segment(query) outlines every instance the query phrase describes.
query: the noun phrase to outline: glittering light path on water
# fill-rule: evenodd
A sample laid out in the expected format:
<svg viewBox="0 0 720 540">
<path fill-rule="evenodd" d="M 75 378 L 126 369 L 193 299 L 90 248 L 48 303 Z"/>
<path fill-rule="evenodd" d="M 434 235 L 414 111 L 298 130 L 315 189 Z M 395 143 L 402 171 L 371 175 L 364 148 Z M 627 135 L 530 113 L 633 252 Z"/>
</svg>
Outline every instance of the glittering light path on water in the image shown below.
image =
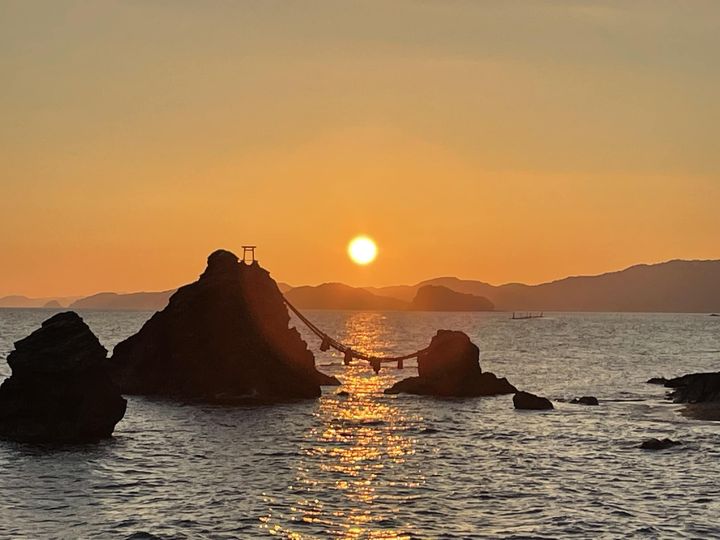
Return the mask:
<svg viewBox="0 0 720 540">
<path fill-rule="evenodd" d="M 287 488 L 296 499 L 288 515 L 277 515 L 271 512 L 263 521 L 267 530 L 284 537 L 295 538 L 311 537 L 303 532 L 303 523 L 323 527 L 326 534 L 346 539 L 361 538 L 388 539 L 409 538 L 414 535 L 411 524 L 397 519 L 397 506 L 412 504 L 413 492 L 424 483 L 422 472 L 406 459 L 414 453 L 414 441 L 411 435 L 421 424 L 422 418 L 408 417 L 397 407 L 393 396 L 385 396 L 382 391 L 395 381 L 385 369 L 377 377 L 368 368 L 364 361 L 349 366 L 340 376 L 343 394 L 339 395 L 333 389 L 322 397 L 315 413 L 316 422 L 306 435 L 306 441 L 301 446 L 302 457 L 294 484 Z M 387 327 L 383 323 L 384 315 L 375 313 L 357 313 L 347 319 L 343 339 L 352 344 L 355 349 L 370 354 L 383 353 L 388 344 Z M 323 502 L 328 491 L 342 494 L 331 507 Z M 271 509 L 273 501 L 270 496 L 267 501 Z"/>
</svg>

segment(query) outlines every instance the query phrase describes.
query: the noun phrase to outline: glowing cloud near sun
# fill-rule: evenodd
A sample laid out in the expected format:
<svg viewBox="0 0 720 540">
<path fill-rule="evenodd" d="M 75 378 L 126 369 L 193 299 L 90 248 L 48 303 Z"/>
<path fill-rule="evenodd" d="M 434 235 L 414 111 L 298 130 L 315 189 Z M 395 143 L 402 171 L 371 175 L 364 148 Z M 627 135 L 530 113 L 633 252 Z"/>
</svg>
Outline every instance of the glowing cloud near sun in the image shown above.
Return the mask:
<svg viewBox="0 0 720 540">
<path fill-rule="evenodd" d="M 357 236 L 350 241 L 347 248 L 348 254 L 352 261 L 360 265 L 366 265 L 374 261 L 377 255 L 377 246 L 373 240 L 367 236 Z"/>
</svg>

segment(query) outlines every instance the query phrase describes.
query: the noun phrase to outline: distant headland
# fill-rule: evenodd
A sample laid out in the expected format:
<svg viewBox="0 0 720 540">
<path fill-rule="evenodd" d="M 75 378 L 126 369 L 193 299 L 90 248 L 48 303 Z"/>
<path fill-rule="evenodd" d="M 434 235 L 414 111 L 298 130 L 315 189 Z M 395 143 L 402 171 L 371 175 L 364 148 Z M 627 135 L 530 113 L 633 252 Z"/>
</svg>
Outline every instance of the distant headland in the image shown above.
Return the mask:
<svg viewBox="0 0 720 540">
<path fill-rule="evenodd" d="M 294 287 L 280 282 L 278 287 L 297 307 L 305 309 L 470 311 L 498 310 L 503 311 L 673 312 L 708 313 L 720 311 L 720 260 L 674 260 L 662 263 L 636 265 L 620 271 L 590 276 L 576 276 L 537 285 L 513 283 L 498 286 L 475 280 L 466 280 L 455 277 L 439 277 L 415 284 L 384 287 L 353 287 L 339 283 Z M 0 307 L 41 308 L 69 307 L 73 309 L 122 310 L 158 310 L 164 307 L 174 290 L 123 294 L 107 292 L 83 298 L 71 297 L 29 298 L 17 295 L 0 298 Z M 425 289 L 417 299 L 418 293 L 429 285 L 443 289 Z M 457 296 L 452 293 L 471 295 L 475 298 Z"/>
</svg>

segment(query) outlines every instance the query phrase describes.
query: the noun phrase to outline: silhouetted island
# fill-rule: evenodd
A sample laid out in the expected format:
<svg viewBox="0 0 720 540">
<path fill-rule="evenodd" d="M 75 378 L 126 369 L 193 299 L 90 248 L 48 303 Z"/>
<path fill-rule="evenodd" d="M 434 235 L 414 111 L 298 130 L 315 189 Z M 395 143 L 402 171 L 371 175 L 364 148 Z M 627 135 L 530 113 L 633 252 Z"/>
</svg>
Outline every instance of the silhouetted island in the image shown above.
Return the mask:
<svg viewBox="0 0 720 540">
<path fill-rule="evenodd" d="M 180 288 L 171 297 L 167 306 L 147 321 L 138 333 L 117 345 L 112 356 L 113 375 L 125 393 L 218 402 L 272 402 L 321 396 L 320 385 L 338 384 L 337 380 L 316 370 L 314 356 L 295 328 L 289 328 L 290 318 L 278 286 L 268 273 L 256 263 L 246 264 L 230 251 L 219 250 L 209 256 L 207 268 L 198 281 Z"/>
<path fill-rule="evenodd" d="M 479 361 L 479 349 L 465 333 L 459 331 L 439 330 L 432 339 L 429 348 L 418 357 L 418 376 L 405 379 L 396 383 L 384 392 L 388 394 L 404 393 L 445 397 L 468 397 L 489 396 L 514 393 L 517 389 L 504 378 L 499 378 L 492 373 L 482 371 Z"/>
<path fill-rule="evenodd" d="M 494 308 L 494 304 L 484 297 L 470 294 L 457 292 L 443 286 L 427 285 L 419 288 L 417 293 L 410 305 L 410 310 L 421 311 L 492 311 Z"/>
<path fill-rule="evenodd" d="M 43 305 L 44 310 L 45 309 L 62 309 L 63 306 L 56 300 L 51 300 L 47 302 Z"/>
<path fill-rule="evenodd" d="M 41 328 L 16 343 L 7 360 L 13 374 L 0 385 L 0 437 L 23 442 L 44 443 L 73 443 L 91 441 L 111 436 L 115 426 L 123 417 L 126 409 L 126 401 L 120 394 L 119 388 L 112 382 L 107 370 L 106 350 L 82 319 L 74 312 L 58 313 L 41 324 Z"/>
</svg>

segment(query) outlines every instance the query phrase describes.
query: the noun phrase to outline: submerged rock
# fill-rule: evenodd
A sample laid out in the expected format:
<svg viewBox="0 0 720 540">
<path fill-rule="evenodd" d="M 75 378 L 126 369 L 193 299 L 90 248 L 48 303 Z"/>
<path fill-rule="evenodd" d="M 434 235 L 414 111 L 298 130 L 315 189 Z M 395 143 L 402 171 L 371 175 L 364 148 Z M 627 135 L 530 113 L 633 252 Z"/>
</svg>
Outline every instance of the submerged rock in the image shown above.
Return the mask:
<svg viewBox="0 0 720 540">
<path fill-rule="evenodd" d="M 337 380 L 316 370 L 314 356 L 295 328 L 289 328 L 290 317 L 277 284 L 257 262 L 247 265 L 231 252 L 219 250 L 209 256 L 207 268 L 196 282 L 182 287 L 171 297 L 167 306 L 148 320 L 139 332 L 116 346 L 112 359 L 113 373 L 124 393 L 221 402 L 271 402 L 320 396 L 320 385 L 339 384 Z"/>
<path fill-rule="evenodd" d="M 0 437 L 24 442 L 56 442 L 71 443 L 91 441 L 111 436 L 115 426 L 123 417 L 126 409 L 126 400 L 121 397 L 119 388 L 111 381 L 107 369 L 106 350 L 82 319 L 74 312 L 58 313 L 43 323 L 41 327 L 29 336 L 15 343 L 15 349 L 7 358 L 13 374 L 0 385 Z"/>
<path fill-rule="evenodd" d="M 499 378 L 489 372 L 482 372 L 479 362 L 479 348 L 472 343 L 467 335 L 458 331 L 439 330 L 432 339 L 428 350 L 418 358 L 418 376 L 401 380 L 384 392 L 388 394 L 403 393 L 449 397 L 465 397 L 488 396 L 514 393 L 517 389 L 504 378 Z"/>
<path fill-rule="evenodd" d="M 579 398 L 575 398 L 569 403 L 574 404 L 578 404 L 592 406 L 596 406 L 600 404 L 597 398 L 593 396 L 584 396 Z"/>
<path fill-rule="evenodd" d="M 513 400 L 514 407 L 517 409 L 532 410 L 546 410 L 553 409 L 554 407 L 551 401 L 546 398 L 542 397 L 523 391 L 519 391 L 514 395 Z"/>
<path fill-rule="evenodd" d="M 652 439 L 645 440 L 640 446 L 641 449 L 650 450 L 661 450 L 673 447 L 681 444 L 680 442 L 674 441 L 668 438 L 663 439 L 651 438 Z"/>
</svg>

